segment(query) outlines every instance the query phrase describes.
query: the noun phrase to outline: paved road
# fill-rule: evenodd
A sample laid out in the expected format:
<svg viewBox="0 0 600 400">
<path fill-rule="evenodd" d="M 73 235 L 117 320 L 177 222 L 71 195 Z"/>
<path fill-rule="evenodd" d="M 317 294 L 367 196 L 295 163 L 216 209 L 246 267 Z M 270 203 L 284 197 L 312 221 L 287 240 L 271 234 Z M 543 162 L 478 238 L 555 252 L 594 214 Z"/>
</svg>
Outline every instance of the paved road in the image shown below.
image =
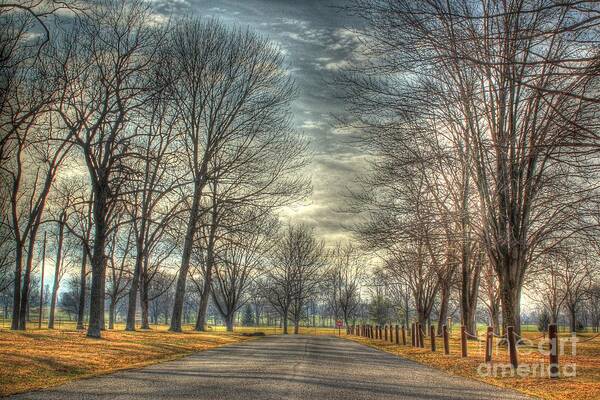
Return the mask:
<svg viewBox="0 0 600 400">
<path fill-rule="evenodd" d="M 353 342 L 332 337 L 320 336 L 271 336 L 203 352 L 175 361 L 155 365 L 141 369 L 121 372 L 101 377 L 81 380 L 48 390 L 15 396 L 11 399 L 69 400 L 80 399 L 126 400 L 149 399 L 208 399 L 212 400 L 229 399 L 308 399 L 312 400 L 397 399 L 525 399 L 515 393 L 472 381 L 451 376 L 441 372 Z"/>
</svg>

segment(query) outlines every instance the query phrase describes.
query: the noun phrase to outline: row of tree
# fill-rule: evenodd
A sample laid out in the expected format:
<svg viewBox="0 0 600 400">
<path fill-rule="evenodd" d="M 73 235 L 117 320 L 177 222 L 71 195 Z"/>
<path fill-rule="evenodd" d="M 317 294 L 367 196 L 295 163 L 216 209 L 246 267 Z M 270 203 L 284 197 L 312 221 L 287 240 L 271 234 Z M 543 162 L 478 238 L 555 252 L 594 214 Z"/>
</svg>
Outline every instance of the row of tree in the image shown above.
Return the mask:
<svg viewBox="0 0 600 400">
<path fill-rule="evenodd" d="M 358 0 L 347 9 L 362 18 L 365 26 L 355 32 L 361 41 L 353 64 L 337 78 L 351 116 L 342 122 L 359 133 L 357 140 L 371 159 L 371 171 L 362 178 L 363 188 L 352 194 L 350 211 L 363 214 L 364 219 L 353 230 L 363 245 L 383 259 L 380 282 L 388 293 L 398 293 L 398 303 L 412 304 L 422 325 L 431 318 L 435 308 L 437 320 L 447 321 L 449 305 L 456 292 L 459 297 L 461 319 L 470 333 L 475 333 L 478 302 L 486 305 L 491 323 L 497 327 L 514 326 L 519 333 L 523 289 L 529 287 L 549 309 L 554 323 L 562 304 L 567 307 L 575 330 L 577 309 L 599 275 L 598 150 L 600 129 L 598 19 L 600 8 L 596 1 Z"/>
<path fill-rule="evenodd" d="M 215 20 L 183 19 L 161 22 L 144 1 L 104 1 L 87 3 L 35 2 L 30 5 L 3 5 L 0 11 L 2 22 L 2 87 L 0 137 L 2 224 L 2 289 L 12 287 L 12 329 L 26 329 L 33 267 L 48 257 L 42 248 L 41 232 L 51 232 L 55 254 L 51 314 L 54 310 L 61 278 L 71 262 L 80 265 L 78 326 L 83 328 L 85 303 L 89 297 L 88 336 L 99 337 L 104 326 L 105 293 L 113 309 L 121 298 L 128 297 L 127 330 L 133 330 L 140 297 L 143 327 L 148 327 L 148 306 L 160 285 L 167 287 L 165 267 L 177 263 L 170 329 L 180 331 L 185 295 L 190 278 L 200 291 L 197 329 L 202 330 L 211 289 L 215 286 L 214 302 L 229 317 L 250 271 L 265 263 L 265 255 L 278 231 L 272 211 L 303 198 L 310 190 L 310 181 L 302 176 L 307 143 L 291 127 L 289 109 L 295 90 L 280 49 L 250 30 L 226 26 Z"/>
</svg>

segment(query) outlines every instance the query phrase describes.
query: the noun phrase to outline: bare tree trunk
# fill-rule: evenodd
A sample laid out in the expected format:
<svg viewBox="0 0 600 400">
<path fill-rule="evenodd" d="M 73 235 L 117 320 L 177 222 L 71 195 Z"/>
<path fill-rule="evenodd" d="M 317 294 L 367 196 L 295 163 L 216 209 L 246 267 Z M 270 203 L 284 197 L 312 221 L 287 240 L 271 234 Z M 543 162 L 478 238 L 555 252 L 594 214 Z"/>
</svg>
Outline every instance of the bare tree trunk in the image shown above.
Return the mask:
<svg viewBox="0 0 600 400">
<path fill-rule="evenodd" d="M 283 326 L 283 334 L 288 334 L 288 310 L 284 310 L 284 312 L 282 316 L 282 320 L 281 322 Z"/>
<path fill-rule="evenodd" d="M 189 216 L 182 254 L 181 263 L 178 275 L 170 326 L 169 330 L 175 332 L 182 332 L 181 323 L 182 319 L 184 298 L 187 278 L 190 266 L 190 262 L 193 244 L 193 239 L 197 224 L 199 208 L 199 200 L 201 193 L 202 183 L 197 178 L 195 184 L 193 194 L 193 198 Z"/>
<path fill-rule="evenodd" d="M 64 236 L 64 223 L 59 223 L 58 243 L 57 248 L 57 253 L 56 257 L 55 266 L 54 280 L 51 301 L 49 317 L 48 326 L 49 330 L 54 328 L 55 311 L 57 299 L 57 296 L 59 288 L 60 270 L 62 262 L 62 251 Z"/>
<path fill-rule="evenodd" d="M 500 335 L 500 309 L 499 304 L 494 304 L 491 306 L 490 313 L 490 321 L 494 329 L 494 333 L 497 335 Z"/>
<path fill-rule="evenodd" d="M 477 305 L 481 271 L 481 261 L 479 256 L 477 260 L 472 260 L 472 254 L 463 255 L 462 268 L 461 291 L 461 304 L 462 322 L 466 327 L 467 332 L 474 336 L 476 332 L 476 311 Z M 470 253 L 470 248 L 463 251 Z M 475 261 L 475 266 L 469 265 Z"/>
<path fill-rule="evenodd" d="M 20 314 L 21 283 L 23 262 L 23 255 L 22 246 L 17 245 L 15 249 L 15 267 L 14 280 L 13 301 L 13 305 L 11 327 L 12 330 L 16 330 L 19 328 Z"/>
<path fill-rule="evenodd" d="M 500 288 L 502 305 L 503 333 L 506 333 L 506 327 L 513 325 L 516 333 L 520 335 L 520 306 L 521 290 L 520 286 L 505 283 L 501 277 L 500 282 Z"/>
<path fill-rule="evenodd" d="M 210 288 L 207 287 L 207 283 L 205 280 L 203 287 L 203 292 L 202 292 L 198 309 L 197 318 L 195 325 L 195 331 L 205 331 L 205 327 L 207 315 L 207 310 L 209 298 L 209 294 Z"/>
<path fill-rule="evenodd" d="M 116 307 L 114 298 L 111 297 L 110 303 L 109 306 L 109 320 L 108 329 L 112 330 L 113 328 L 114 330 L 115 310 Z"/>
<path fill-rule="evenodd" d="M 204 331 L 204 328 L 210 293 L 212 289 L 212 275 L 214 264 L 214 254 L 215 238 L 217 223 L 217 204 L 213 196 L 213 200 L 211 223 L 208 242 L 206 253 L 207 251 L 206 262 L 206 270 L 205 272 L 203 289 L 199 306 L 198 315 L 195 328 L 196 331 Z M 213 194 L 216 197 L 216 188 Z"/>
<path fill-rule="evenodd" d="M 225 317 L 226 326 L 226 330 L 229 332 L 233 332 L 234 324 L 233 320 L 234 318 L 234 313 L 231 313 L 231 314 Z"/>
<path fill-rule="evenodd" d="M 205 327 L 206 317 L 212 281 L 212 261 L 208 262 L 207 260 L 207 269 L 198 311 L 198 317 L 196 322 L 195 331 L 204 331 Z"/>
<path fill-rule="evenodd" d="M 142 251 L 143 243 L 139 242 L 144 239 L 139 235 L 136 245 L 137 249 L 134 271 L 128 296 L 128 307 L 125 331 L 135 331 L 135 317 L 137 306 L 137 299 L 140 279 L 142 264 L 142 260 L 143 256 Z"/>
<path fill-rule="evenodd" d="M 23 280 L 21 292 L 20 303 L 19 309 L 20 309 L 18 324 L 18 330 L 26 330 L 27 320 L 28 306 L 28 302 L 30 283 L 31 276 L 32 258 L 30 254 L 27 258 L 25 270 L 23 276 Z"/>
<path fill-rule="evenodd" d="M 148 289 L 148 283 L 144 272 L 141 277 L 140 287 L 141 319 L 141 329 L 150 329 L 148 317 L 149 304 Z"/>
<path fill-rule="evenodd" d="M 474 299 L 470 299 L 469 296 L 462 295 L 461 300 L 462 324 L 465 325 L 467 332 L 473 335 L 475 334 L 476 327 L 475 320 L 475 316 Z"/>
<path fill-rule="evenodd" d="M 439 319 L 437 329 L 437 335 L 442 335 L 442 326 L 445 322 L 447 318 L 451 290 L 450 289 L 451 281 L 446 281 L 441 284 L 440 290 L 440 300 Z"/>
<path fill-rule="evenodd" d="M 299 334 L 299 321 L 294 321 L 294 334 Z"/>
<path fill-rule="evenodd" d="M 105 299 L 106 297 L 106 269 L 107 271 L 106 264 L 107 260 L 105 255 L 105 264 L 103 272 L 104 276 L 104 277 L 101 282 L 102 288 L 102 311 L 100 314 L 100 327 L 101 331 L 107 330 L 106 329 L 106 323 L 105 319 L 106 303 Z"/>
<path fill-rule="evenodd" d="M 419 323 L 422 328 L 420 328 L 426 330 L 427 321 L 428 317 L 429 316 L 425 315 L 425 312 L 421 310 L 417 310 L 418 320 Z M 423 332 L 424 336 L 428 335 L 427 334 L 427 332 Z"/>
<path fill-rule="evenodd" d="M 79 304 L 78 308 L 77 321 L 77 330 L 84 330 L 85 301 L 86 291 L 86 267 L 88 255 L 87 249 L 87 245 L 83 243 L 82 248 L 82 258 L 80 276 Z"/>
<path fill-rule="evenodd" d="M 89 322 L 87 333 L 88 337 L 100 338 L 104 323 L 104 299 L 105 295 L 104 288 L 105 274 L 106 276 L 105 248 L 107 231 L 105 209 L 107 204 L 106 197 L 108 193 L 108 187 L 103 186 L 96 190 L 93 204 L 94 224 L 94 240 L 92 252 L 92 274 L 90 308 Z"/>
<path fill-rule="evenodd" d="M 28 252 L 22 286 L 20 297 L 20 308 L 19 323 L 18 330 L 26 330 L 29 308 L 29 295 L 31 275 L 33 264 L 34 250 L 37 233 L 40 223 L 41 212 L 36 221 L 31 228 L 29 239 Z M 26 313 L 22 311 L 26 309 Z"/>
<path fill-rule="evenodd" d="M 567 308 L 569 312 L 569 316 L 570 330 L 572 334 L 577 332 L 577 328 L 576 309 L 576 308 L 569 305 L 568 304 Z"/>
</svg>

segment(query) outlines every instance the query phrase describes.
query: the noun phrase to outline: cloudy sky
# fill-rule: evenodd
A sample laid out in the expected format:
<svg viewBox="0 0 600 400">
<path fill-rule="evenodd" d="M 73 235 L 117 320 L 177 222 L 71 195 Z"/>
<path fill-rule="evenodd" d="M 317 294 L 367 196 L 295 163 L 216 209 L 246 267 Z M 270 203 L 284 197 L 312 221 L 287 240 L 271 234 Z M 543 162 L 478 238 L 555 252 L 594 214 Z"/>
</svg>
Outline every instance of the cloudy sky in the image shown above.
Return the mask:
<svg viewBox="0 0 600 400">
<path fill-rule="evenodd" d="M 324 0 L 224 0 L 220 1 L 194 0 L 159 0 L 155 3 L 157 11 L 167 14 L 215 17 L 226 23 L 251 28 L 266 36 L 280 47 L 286 56 L 290 70 L 297 84 L 299 94 L 293 105 L 294 118 L 297 129 L 312 140 L 312 163 L 308 173 L 312 175 L 313 195 L 306 202 L 285 213 L 285 217 L 314 226 L 320 236 L 329 241 L 339 240 L 346 237 L 342 224 L 348 221 L 348 216 L 342 212 L 348 187 L 352 182 L 364 158 L 360 151 L 350 144 L 347 133 L 335 125 L 333 116 L 343 112 L 343 103 L 333 95 L 333 90 L 329 83 L 336 72 L 355 56 L 359 43 L 355 34 L 348 29 L 355 28 L 359 22 L 351 18 L 338 8 L 344 1 Z"/>
</svg>

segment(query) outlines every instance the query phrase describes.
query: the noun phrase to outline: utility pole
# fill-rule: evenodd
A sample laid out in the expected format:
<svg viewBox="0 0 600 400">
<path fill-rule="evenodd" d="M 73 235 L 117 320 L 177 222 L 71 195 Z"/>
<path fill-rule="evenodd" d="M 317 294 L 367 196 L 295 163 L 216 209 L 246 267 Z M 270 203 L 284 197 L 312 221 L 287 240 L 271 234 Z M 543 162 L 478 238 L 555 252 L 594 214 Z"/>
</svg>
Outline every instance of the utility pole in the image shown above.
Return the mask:
<svg viewBox="0 0 600 400">
<path fill-rule="evenodd" d="M 47 233 L 48 232 L 44 231 L 44 236 L 42 254 L 41 282 L 40 295 L 39 310 L 38 329 L 41 329 L 42 320 L 43 312 L 43 302 L 44 280 L 45 261 L 46 245 Z"/>
</svg>

